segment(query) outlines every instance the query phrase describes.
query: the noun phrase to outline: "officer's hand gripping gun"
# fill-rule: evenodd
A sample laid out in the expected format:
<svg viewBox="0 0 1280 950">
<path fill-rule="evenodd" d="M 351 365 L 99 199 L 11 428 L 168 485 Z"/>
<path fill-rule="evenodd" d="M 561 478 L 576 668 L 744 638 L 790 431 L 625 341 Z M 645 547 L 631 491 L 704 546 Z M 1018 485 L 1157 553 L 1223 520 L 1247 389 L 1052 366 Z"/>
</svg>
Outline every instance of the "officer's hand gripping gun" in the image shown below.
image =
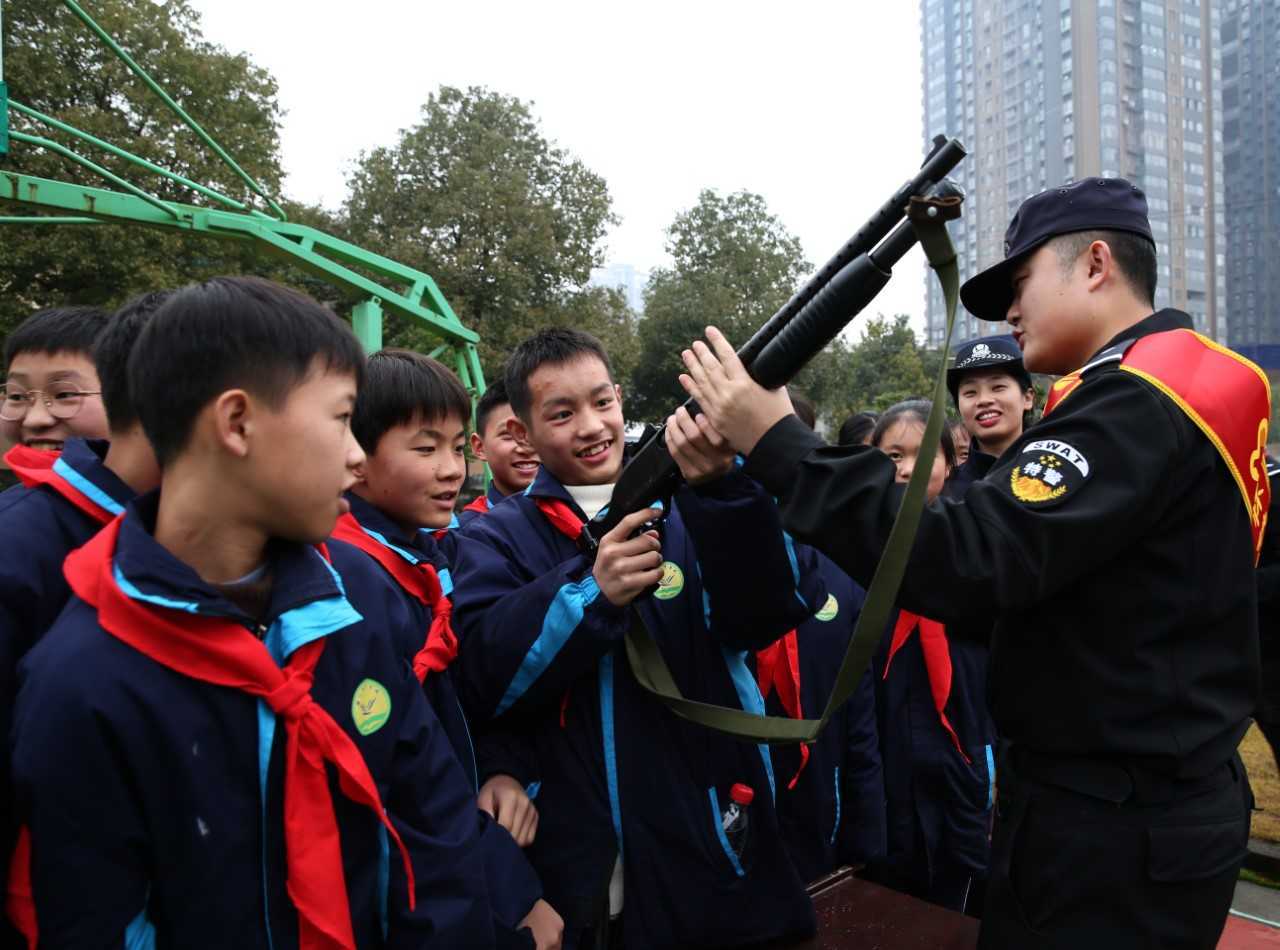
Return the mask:
<svg viewBox="0 0 1280 950">
<path fill-rule="evenodd" d="M 765 388 L 775 388 L 788 382 L 865 308 L 889 281 L 892 268 L 918 241 L 912 222 L 902 220 L 912 205 L 916 213 L 957 217 L 964 190 L 945 177 L 967 154 L 958 139 L 934 138 L 934 147 L 915 177 L 902 186 L 799 291 L 740 348 L 737 354 L 752 377 Z M 646 433 L 646 437 L 620 475 L 609 505 L 584 527 L 580 542 L 592 556 L 600 540 L 626 516 L 661 501 L 666 512 L 681 479 L 679 468 L 666 449 L 663 426 Z M 692 398 L 683 404 L 692 416 L 700 410 Z"/>
</svg>

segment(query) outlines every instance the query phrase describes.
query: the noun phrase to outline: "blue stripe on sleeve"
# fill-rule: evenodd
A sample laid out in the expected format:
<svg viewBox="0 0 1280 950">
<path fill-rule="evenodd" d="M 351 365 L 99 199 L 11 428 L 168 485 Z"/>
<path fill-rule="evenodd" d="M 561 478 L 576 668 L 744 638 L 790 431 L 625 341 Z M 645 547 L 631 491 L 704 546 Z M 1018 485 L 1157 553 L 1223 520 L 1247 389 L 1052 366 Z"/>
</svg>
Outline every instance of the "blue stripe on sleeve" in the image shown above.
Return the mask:
<svg viewBox="0 0 1280 950">
<path fill-rule="evenodd" d="M 603 743 L 607 782 L 611 813 L 618 849 L 619 859 L 623 854 L 623 837 L 622 833 L 614 730 L 613 655 L 608 654 L 601 658 L 598 669 Z"/>
<path fill-rule="evenodd" d="M 599 595 L 600 591 L 593 575 L 589 574 L 581 580 L 561 586 L 547 610 L 540 633 L 524 658 L 495 711 L 494 716 L 503 714 L 522 696 L 551 664 L 582 620 L 585 610 Z"/>
<path fill-rule="evenodd" d="M 985 747 L 985 754 L 988 772 L 988 792 L 987 809 L 990 810 L 994 806 L 995 784 L 995 768 L 992 745 L 988 744 Z"/>
<path fill-rule="evenodd" d="M 786 550 L 793 574 L 793 580 L 796 599 L 808 610 L 808 605 L 805 599 L 800 592 L 800 572 L 797 557 L 795 551 L 794 542 L 790 534 L 784 531 L 783 536 Z"/>
<path fill-rule="evenodd" d="M 722 652 L 742 708 L 748 712 L 762 717 L 766 715 L 765 703 L 757 682 L 746 663 L 747 651 L 732 650 L 722 647 Z M 761 742 L 758 747 L 770 789 L 771 799 L 776 798 L 776 786 L 769 745 Z"/>
</svg>

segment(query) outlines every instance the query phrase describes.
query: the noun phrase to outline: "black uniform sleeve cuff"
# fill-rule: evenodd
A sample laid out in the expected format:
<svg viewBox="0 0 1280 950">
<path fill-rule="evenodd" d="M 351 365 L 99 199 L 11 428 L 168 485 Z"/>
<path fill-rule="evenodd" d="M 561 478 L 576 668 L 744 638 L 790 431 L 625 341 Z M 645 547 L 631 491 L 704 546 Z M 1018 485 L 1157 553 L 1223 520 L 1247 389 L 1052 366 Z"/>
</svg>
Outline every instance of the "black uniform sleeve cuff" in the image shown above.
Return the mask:
<svg viewBox="0 0 1280 950">
<path fill-rule="evenodd" d="M 794 473 L 800 461 L 813 450 L 826 445 L 825 441 L 810 429 L 793 413 L 785 417 L 778 422 L 762 437 L 746 460 L 742 471 L 762 484 L 772 495 L 783 497 L 794 484 Z"/>
</svg>

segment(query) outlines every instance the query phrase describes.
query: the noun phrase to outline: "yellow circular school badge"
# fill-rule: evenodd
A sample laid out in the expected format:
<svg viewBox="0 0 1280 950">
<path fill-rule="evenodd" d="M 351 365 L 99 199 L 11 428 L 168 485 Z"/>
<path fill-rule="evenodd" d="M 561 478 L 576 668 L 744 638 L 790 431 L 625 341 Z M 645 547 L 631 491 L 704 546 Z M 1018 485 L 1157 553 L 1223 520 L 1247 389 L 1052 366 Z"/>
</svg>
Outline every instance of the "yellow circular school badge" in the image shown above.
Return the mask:
<svg viewBox="0 0 1280 950">
<path fill-rule="evenodd" d="M 829 595 L 823 606 L 815 615 L 819 621 L 827 622 L 833 619 L 837 616 L 839 609 L 838 599 L 832 594 Z"/>
<path fill-rule="evenodd" d="M 680 566 L 670 561 L 664 561 L 662 565 L 662 576 L 654 596 L 664 600 L 674 598 L 684 589 L 684 574 Z"/>
<path fill-rule="evenodd" d="M 385 725 L 391 713 L 391 701 L 388 691 L 376 680 L 365 678 L 356 689 L 352 701 L 352 717 L 358 732 L 366 737 Z"/>
</svg>

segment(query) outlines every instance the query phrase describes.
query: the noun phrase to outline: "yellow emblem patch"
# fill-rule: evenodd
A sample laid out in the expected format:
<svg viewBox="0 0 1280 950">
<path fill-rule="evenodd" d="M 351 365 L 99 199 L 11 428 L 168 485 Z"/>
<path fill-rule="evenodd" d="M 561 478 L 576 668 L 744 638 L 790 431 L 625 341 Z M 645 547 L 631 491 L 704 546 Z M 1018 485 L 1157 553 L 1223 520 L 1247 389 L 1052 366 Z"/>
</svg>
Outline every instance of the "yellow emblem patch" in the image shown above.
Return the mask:
<svg viewBox="0 0 1280 950">
<path fill-rule="evenodd" d="M 391 711 L 391 700 L 388 691 L 376 680 L 366 678 L 359 684 L 353 695 L 351 711 L 357 731 L 366 737 L 381 728 L 389 719 Z"/>
<path fill-rule="evenodd" d="M 1037 460 L 1013 467 L 1010 478 L 1011 490 L 1018 500 L 1029 503 L 1041 504 L 1058 499 L 1067 494 L 1069 488 L 1065 474 L 1062 470 L 1062 460 L 1051 454 L 1039 455 Z"/>
<path fill-rule="evenodd" d="M 833 619 L 837 616 L 839 609 L 838 599 L 832 594 L 830 594 L 823 606 L 814 616 L 820 621 L 827 622 Z"/>
<path fill-rule="evenodd" d="M 662 565 L 662 575 L 657 590 L 653 593 L 656 598 L 665 600 L 673 598 L 682 592 L 684 585 L 684 574 L 680 566 L 670 561 L 664 561 Z"/>
</svg>

